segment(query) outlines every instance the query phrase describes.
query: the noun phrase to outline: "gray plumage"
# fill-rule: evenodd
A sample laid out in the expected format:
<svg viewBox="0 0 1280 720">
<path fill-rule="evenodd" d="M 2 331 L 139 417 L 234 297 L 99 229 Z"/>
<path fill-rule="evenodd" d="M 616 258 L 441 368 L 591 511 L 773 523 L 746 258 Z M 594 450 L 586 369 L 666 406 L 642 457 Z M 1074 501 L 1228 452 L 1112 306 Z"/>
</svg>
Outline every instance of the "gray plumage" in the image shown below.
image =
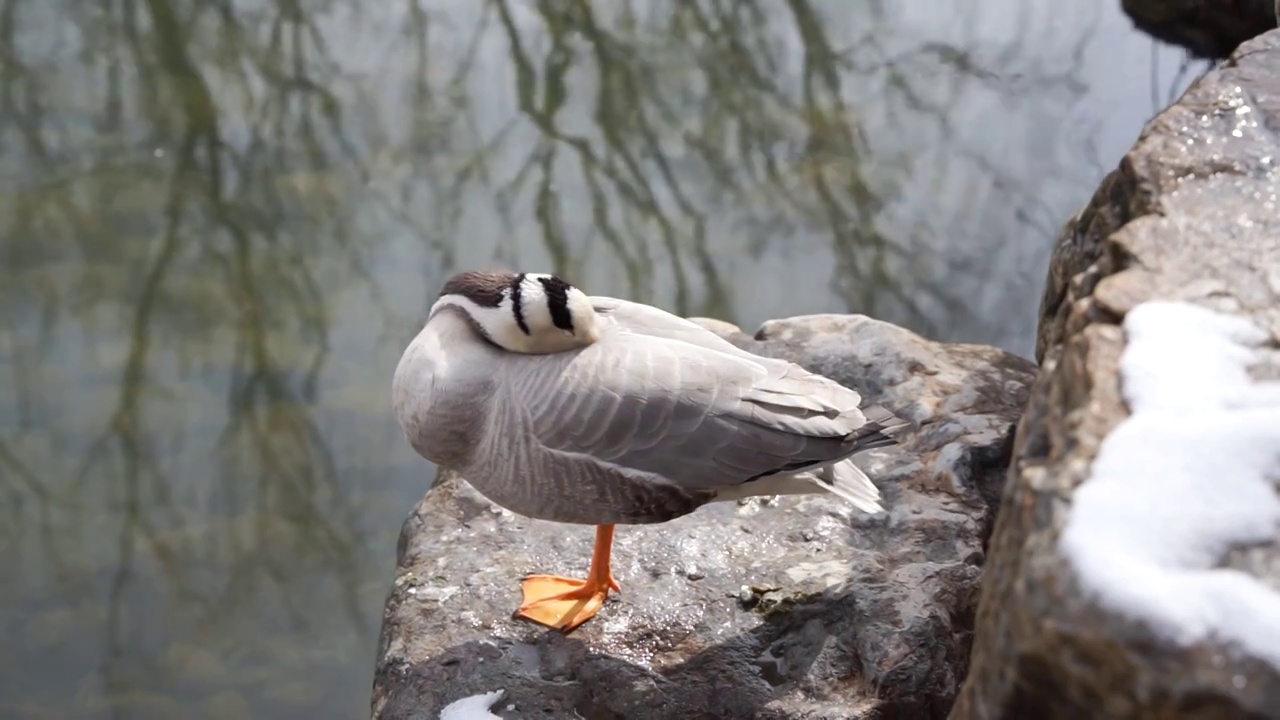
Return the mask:
<svg viewBox="0 0 1280 720">
<path fill-rule="evenodd" d="M 405 351 L 393 380 L 393 404 L 408 441 L 426 459 L 456 470 L 492 501 L 524 516 L 563 522 L 589 524 L 662 522 L 690 512 L 706 502 L 758 495 L 832 491 L 869 513 L 880 510 L 878 490 L 848 458 L 856 452 L 895 443 L 891 436 L 904 423 L 882 407 L 863 407 L 856 392 L 794 364 L 748 353 L 696 324 L 653 307 L 606 297 L 587 297 L 575 289 L 557 295 L 546 276 L 474 273 L 451 278 L 426 325 Z M 539 333 L 557 333 L 549 351 L 539 347 Z M 573 316 L 572 330 L 565 330 L 565 314 Z M 518 316 L 528 329 L 512 329 Z"/>
</svg>

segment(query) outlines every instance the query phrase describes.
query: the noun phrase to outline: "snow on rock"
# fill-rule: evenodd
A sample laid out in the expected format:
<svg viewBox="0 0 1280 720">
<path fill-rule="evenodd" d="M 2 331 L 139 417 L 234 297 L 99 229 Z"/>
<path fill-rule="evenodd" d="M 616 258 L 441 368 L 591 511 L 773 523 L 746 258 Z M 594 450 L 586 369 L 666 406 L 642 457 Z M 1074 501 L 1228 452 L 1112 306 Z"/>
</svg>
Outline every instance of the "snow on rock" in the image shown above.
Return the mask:
<svg viewBox="0 0 1280 720">
<path fill-rule="evenodd" d="M 501 717 L 490 712 L 490 708 L 499 701 L 505 694 L 504 690 L 500 689 L 491 692 L 465 697 L 450 703 L 443 708 L 439 716 L 439 720 L 483 720 L 497 719 Z"/>
<path fill-rule="evenodd" d="M 1104 439 L 1089 479 L 1076 493 L 1059 545 L 1086 590 L 1111 610 L 1143 623 L 1172 641 L 1187 646 L 1212 638 L 1230 642 L 1280 669 L 1280 595 L 1246 573 L 1220 566 L 1230 549 L 1271 540 L 1280 526 L 1280 500 L 1275 483 L 1280 480 L 1280 383 L 1253 383 L 1246 369 L 1257 360 L 1256 347 L 1269 337 L 1246 319 L 1219 314 L 1192 304 L 1160 301 L 1141 304 L 1129 312 L 1123 325 L 1128 339 L 1120 363 L 1123 396 L 1132 413 Z"/>
</svg>

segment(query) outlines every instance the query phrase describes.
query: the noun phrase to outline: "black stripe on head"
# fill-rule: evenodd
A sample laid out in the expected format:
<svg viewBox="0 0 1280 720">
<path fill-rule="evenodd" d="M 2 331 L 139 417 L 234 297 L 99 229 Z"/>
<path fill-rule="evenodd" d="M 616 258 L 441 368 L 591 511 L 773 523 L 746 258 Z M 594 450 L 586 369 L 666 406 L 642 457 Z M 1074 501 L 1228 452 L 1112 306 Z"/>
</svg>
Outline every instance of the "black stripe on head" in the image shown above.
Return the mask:
<svg viewBox="0 0 1280 720">
<path fill-rule="evenodd" d="M 572 286 L 564 280 L 554 276 L 538 278 L 548 299 L 548 307 L 554 325 L 559 328 L 570 332 L 574 330 L 572 315 L 567 306 L 567 292 Z"/>
<path fill-rule="evenodd" d="M 520 330 L 527 336 L 532 334 L 524 318 L 522 303 L 522 284 L 526 275 L 525 273 L 519 273 L 512 280 L 510 286 L 510 293 L 512 304 L 512 309 L 515 321 Z"/>
</svg>

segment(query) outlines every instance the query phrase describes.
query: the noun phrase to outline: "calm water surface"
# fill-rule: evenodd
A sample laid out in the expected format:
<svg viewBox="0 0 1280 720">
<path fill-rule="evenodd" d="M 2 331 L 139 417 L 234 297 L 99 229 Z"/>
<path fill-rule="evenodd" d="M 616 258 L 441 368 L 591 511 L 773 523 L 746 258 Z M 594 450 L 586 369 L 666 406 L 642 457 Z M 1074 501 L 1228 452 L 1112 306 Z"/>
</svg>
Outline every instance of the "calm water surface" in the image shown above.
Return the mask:
<svg viewBox="0 0 1280 720">
<path fill-rule="evenodd" d="M 299 718 L 366 716 L 374 645 L 400 524 L 432 476 L 400 436 L 387 402 L 391 370 L 443 277 L 456 268 L 493 264 L 563 271 L 588 290 L 739 321 L 750 330 L 765 318 L 821 311 L 865 311 L 946 339 L 995 343 L 1027 355 L 1051 237 L 1131 144 L 1144 121 L 1182 87 L 1181 56 L 1133 32 L 1114 0 L 1020 0 L 868 2 L 544 2 L 293 0 L 10 0 L 0 5 L 0 648 L 0 717 Z"/>
</svg>

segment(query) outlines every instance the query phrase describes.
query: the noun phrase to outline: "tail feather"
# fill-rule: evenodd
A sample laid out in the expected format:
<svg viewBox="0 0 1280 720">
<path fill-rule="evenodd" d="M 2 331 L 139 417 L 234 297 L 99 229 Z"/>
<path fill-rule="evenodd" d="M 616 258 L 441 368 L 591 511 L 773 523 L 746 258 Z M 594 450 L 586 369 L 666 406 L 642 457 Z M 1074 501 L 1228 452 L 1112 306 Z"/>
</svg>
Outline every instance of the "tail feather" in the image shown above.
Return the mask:
<svg viewBox="0 0 1280 720">
<path fill-rule="evenodd" d="M 808 475 L 823 488 L 845 499 L 864 512 L 871 513 L 883 512 L 884 509 L 880 502 L 882 496 L 879 490 L 865 473 L 849 459 L 823 468 L 816 473 Z"/>
<path fill-rule="evenodd" d="M 851 503 L 861 511 L 872 514 L 884 511 L 881 493 L 874 483 L 849 457 L 866 450 L 899 444 L 899 433 L 912 425 L 883 407 L 871 405 L 859 409 L 867 422 L 843 438 L 846 453 L 843 458 L 823 466 L 803 465 L 778 469 L 772 473 L 758 476 L 740 484 L 719 489 L 715 500 L 732 500 L 761 495 L 779 495 L 808 494 L 818 490 L 832 493 Z"/>
<path fill-rule="evenodd" d="M 909 422 L 895 415 L 890 411 L 878 405 L 869 405 L 860 409 L 867 422 L 844 439 L 852 443 L 856 452 L 894 445 L 898 443 L 898 435 L 911 426 Z"/>
</svg>

